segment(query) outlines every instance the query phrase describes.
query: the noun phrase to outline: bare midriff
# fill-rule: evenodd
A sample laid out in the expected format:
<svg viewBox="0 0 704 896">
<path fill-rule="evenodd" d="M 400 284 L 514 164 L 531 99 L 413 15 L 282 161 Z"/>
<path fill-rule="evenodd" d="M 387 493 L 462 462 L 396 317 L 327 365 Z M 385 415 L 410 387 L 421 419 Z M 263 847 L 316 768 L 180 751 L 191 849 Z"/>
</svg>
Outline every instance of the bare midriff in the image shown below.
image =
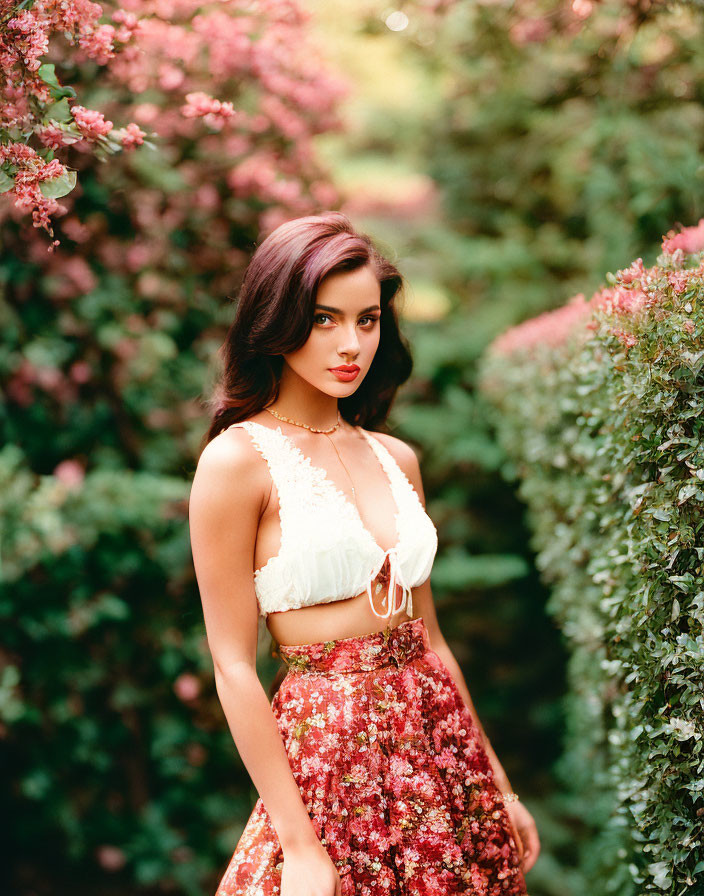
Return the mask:
<svg viewBox="0 0 704 896">
<path fill-rule="evenodd" d="M 289 646 L 335 640 L 342 638 L 359 636 L 383 630 L 387 627 L 393 628 L 410 618 L 404 608 L 386 618 L 377 617 L 370 608 L 368 593 L 364 591 L 359 594 L 348 598 L 268 614 L 266 624 L 269 631 L 276 642 L 283 646 Z M 401 591 L 397 588 L 396 606 L 400 603 Z M 376 608 L 383 611 L 380 600 Z M 383 598 L 383 593 L 376 596 L 376 599 Z"/>
</svg>

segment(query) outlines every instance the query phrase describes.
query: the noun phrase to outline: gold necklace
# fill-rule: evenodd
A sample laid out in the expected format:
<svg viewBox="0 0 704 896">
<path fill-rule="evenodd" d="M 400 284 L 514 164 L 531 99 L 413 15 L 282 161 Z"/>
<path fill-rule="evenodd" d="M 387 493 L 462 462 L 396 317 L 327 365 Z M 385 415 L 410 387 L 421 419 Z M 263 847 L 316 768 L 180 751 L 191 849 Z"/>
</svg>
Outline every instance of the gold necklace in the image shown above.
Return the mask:
<svg viewBox="0 0 704 896">
<path fill-rule="evenodd" d="M 356 491 L 353 481 L 347 468 L 343 461 L 335 444 L 328 434 L 340 428 L 341 422 L 341 416 L 338 408 L 336 425 L 327 430 L 313 427 L 301 422 L 293 420 L 282 415 L 270 408 L 264 408 L 276 418 L 285 422 L 308 429 L 309 431 L 326 435 L 331 443 L 347 475 L 351 485 L 353 498 L 356 507 L 357 506 Z"/>
<path fill-rule="evenodd" d="M 337 422 L 331 428 L 326 430 L 313 427 L 304 423 L 295 421 L 280 414 L 272 409 L 267 407 L 266 410 L 278 419 L 292 424 L 298 426 L 303 427 L 313 432 L 326 434 L 334 431 L 338 429 L 341 423 L 339 408 L 337 414 Z"/>
</svg>

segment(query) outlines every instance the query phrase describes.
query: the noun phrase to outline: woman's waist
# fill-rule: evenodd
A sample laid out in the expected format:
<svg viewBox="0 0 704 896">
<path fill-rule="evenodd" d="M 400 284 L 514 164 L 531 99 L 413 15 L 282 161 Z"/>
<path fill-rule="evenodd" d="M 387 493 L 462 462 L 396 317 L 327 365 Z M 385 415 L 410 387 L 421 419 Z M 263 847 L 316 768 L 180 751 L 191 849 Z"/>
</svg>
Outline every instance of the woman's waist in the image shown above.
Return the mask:
<svg viewBox="0 0 704 896">
<path fill-rule="evenodd" d="M 385 618 L 376 615 L 371 608 L 367 592 L 363 591 L 350 597 L 332 598 L 312 604 L 266 613 L 266 625 L 275 643 L 285 647 L 291 647 L 345 638 L 358 637 L 380 631 L 389 626 L 394 627 L 410 618 L 404 606 Z"/>
</svg>

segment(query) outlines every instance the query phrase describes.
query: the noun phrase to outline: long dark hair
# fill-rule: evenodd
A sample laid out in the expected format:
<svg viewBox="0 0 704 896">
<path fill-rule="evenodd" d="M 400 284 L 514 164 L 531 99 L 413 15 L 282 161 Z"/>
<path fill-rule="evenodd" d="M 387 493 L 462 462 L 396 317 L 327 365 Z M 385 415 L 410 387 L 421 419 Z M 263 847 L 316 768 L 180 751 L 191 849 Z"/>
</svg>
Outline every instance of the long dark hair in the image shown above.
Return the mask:
<svg viewBox="0 0 704 896">
<path fill-rule="evenodd" d="M 367 235 L 357 232 L 345 214 L 334 211 L 298 218 L 281 224 L 259 245 L 247 267 L 239 293 L 235 316 L 219 354 L 223 362 L 223 372 L 208 402 L 213 417 L 202 447 L 231 424 L 249 418 L 277 399 L 283 364 L 282 354 L 295 351 L 306 342 L 313 326 L 315 298 L 320 283 L 327 275 L 370 265 L 380 284 L 380 342 L 369 371 L 358 389 L 351 395 L 338 401 L 340 414 L 348 423 L 374 429 L 384 423 L 398 388 L 411 374 L 413 363 L 407 342 L 399 330 L 395 298 L 403 290 L 403 278 L 395 266 L 379 253 Z"/>
</svg>

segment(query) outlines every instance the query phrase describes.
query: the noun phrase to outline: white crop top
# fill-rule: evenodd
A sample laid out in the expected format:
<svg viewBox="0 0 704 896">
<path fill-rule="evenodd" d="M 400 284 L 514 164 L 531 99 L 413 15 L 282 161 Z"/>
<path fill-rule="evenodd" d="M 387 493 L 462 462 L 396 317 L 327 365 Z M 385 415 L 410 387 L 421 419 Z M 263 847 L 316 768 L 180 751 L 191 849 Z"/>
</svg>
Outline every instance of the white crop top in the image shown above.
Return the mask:
<svg viewBox="0 0 704 896">
<path fill-rule="evenodd" d="M 366 589 L 372 610 L 378 617 L 387 618 L 405 606 L 408 616 L 412 615 L 411 589 L 423 583 L 430 574 L 438 544 L 437 531 L 411 483 L 381 441 L 359 427 L 374 451 L 386 474 L 396 506 L 395 519 L 398 539 L 395 546 L 384 552 L 364 525 L 355 505 L 328 477 L 324 469 L 316 466 L 278 426 L 274 428 L 249 420 L 230 425 L 244 428 L 265 460 L 278 493 L 281 534 L 280 551 L 254 572 L 254 584 L 260 615 L 353 597 Z M 371 585 L 388 561 L 388 587 L 382 601 L 384 612 L 377 611 Z M 397 584 L 401 586 L 403 594 L 399 607 L 394 606 Z M 374 592 L 382 590 L 378 582 Z"/>
</svg>

